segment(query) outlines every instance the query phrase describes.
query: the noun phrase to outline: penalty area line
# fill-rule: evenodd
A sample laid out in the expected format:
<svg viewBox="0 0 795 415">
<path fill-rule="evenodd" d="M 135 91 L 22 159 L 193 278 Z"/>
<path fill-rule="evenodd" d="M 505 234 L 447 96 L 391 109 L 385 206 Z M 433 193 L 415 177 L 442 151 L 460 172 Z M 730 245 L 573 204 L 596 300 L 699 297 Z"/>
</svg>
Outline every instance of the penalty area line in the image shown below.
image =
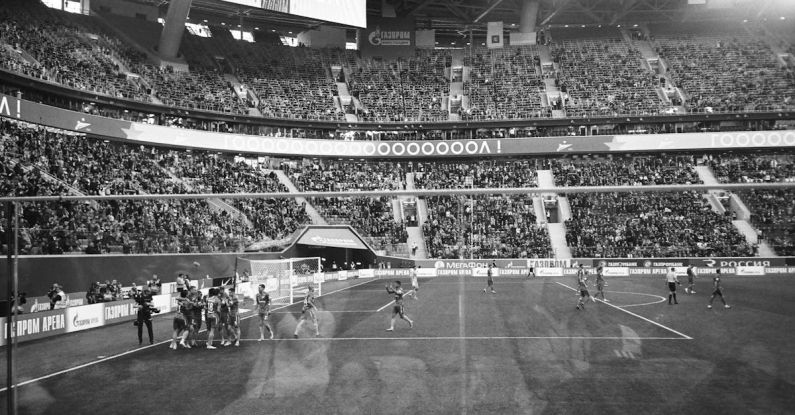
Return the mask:
<svg viewBox="0 0 795 415">
<path fill-rule="evenodd" d="M 417 336 L 399 337 L 309 337 L 289 338 L 281 338 L 270 340 L 263 340 L 262 343 L 288 341 L 330 341 L 334 342 L 345 341 L 385 341 L 408 340 L 431 341 L 435 340 L 442 341 L 478 341 L 482 340 L 486 341 L 503 340 L 608 340 L 612 341 L 619 340 L 688 340 L 683 337 L 641 337 L 599 336 L 473 336 L 469 337 L 463 336 Z M 259 339 L 240 339 L 241 342 L 259 342 Z"/>
<path fill-rule="evenodd" d="M 43 376 L 16 383 L 11 387 L 17 389 L 22 386 L 37 382 L 84 368 L 91 366 L 121 357 L 140 351 L 160 346 L 173 341 L 169 339 L 150 345 L 144 346 L 99 359 L 55 372 Z M 346 287 L 318 296 L 318 298 L 326 296 L 352 288 L 374 281 L 368 280 L 363 282 Z M 290 304 L 284 305 L 273 309 L 278 310 L 300 303 L 298 301 Z M 241 321 L 254 317 L 258 313 L 254 313 L 240 318 Z M 0 388 L 0 393 L 7 391 L 8 386 Z M 198 333 L 203 333 L 207 329 L 203 329 Z"/>
<path fill-rule="evenodd" d="M 692 340 L 693 338 L 682 333 L 678 331 L 666 326 L 647 318 L 615 305 L 596 299 L 606 305 L 638 318 L 645 321 L 671 332 L 683 337 L 683 338 L 688 340 Z M 578 290 L 563 283 L 556 281 L 556 284 L 576 292 L 578 292 Z"/>
</svg>

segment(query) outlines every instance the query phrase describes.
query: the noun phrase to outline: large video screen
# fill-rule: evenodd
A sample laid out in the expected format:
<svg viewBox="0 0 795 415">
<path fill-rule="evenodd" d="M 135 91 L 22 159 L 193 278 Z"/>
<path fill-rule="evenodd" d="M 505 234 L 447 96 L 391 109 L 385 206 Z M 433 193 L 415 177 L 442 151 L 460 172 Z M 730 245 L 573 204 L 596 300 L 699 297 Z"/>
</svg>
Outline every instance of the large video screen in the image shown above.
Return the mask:
<svg viewBox="0 0 795 415">
<path fill-rule="evenodd" d="M 366 28 L 366 0 L 222 0 L 228 2 L 253 7 L 301 16 L 314 19 L 342 24 L 362 28 Z"/>
</svg>

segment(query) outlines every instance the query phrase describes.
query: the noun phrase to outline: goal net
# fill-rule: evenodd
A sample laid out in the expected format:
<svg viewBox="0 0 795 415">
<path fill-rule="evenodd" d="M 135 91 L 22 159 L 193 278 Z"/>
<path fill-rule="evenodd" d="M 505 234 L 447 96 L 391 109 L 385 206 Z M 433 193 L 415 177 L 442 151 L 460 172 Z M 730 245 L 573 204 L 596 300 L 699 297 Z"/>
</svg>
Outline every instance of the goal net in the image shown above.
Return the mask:
<svg viewBox="0 0 795 415">
<path fill-rule="evenodd" d="M 273 260 L 255 260 L 243 258 L 237 258 L 237 273 L 241 278 L 248 274 L 248 283 L 239 283 L 239 289 L 245 297 L 254 298 L 260 284 L 264 285 L 266 291 L 270 294 L 272 302 L 276 304 L 289 304 L 294 302 L 295 298 L 300 298 L 305 295 L 309 286 L 314 286 L 316 295 L 321 295 L 322 284 L 321 261 L 319 257 L 310 257 L 306 258 L 292 258 Z"/>
</svg>

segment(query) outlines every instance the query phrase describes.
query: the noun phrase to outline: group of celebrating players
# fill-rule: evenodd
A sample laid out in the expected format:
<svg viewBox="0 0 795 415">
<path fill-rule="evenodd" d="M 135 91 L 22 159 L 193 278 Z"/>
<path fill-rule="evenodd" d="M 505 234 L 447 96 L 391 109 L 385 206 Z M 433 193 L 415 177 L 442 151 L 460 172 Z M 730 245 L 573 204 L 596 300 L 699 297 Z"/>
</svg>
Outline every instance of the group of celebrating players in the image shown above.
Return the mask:
<svg viewBox="0 0 795 415">
<path fill-rule="evenodd" d="M 173 319 L 173 334 L 170 349 L 177 349 L 178 345 L 187 348 L 197 347 L 197 336 L 200 330 L 203 316 L 208 333 L 206 344 L 206 349 L 216 349 L 213 345 L 216 332 L 220 335 L 221 346 L 239 346 L 240 332 L 239 301 L 232 288 L 210 288 L 208 295 L 204 296 L 194 285 L 187 289 L 182 289 L 177 300 L 177 310 Z"/>
</svg>

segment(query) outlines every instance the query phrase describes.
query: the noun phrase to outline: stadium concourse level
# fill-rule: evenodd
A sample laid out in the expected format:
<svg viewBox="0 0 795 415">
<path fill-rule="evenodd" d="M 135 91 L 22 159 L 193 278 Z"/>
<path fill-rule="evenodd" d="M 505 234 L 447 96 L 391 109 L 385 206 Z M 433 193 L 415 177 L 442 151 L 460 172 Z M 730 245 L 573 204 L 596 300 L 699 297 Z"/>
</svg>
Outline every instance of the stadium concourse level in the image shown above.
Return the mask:
<svg viewBox="0 0 795 415">
<path fill-rule="evenodd" d="M 626 36 L 618 28 L 553 29 L 544 45 L 487 49 L 479 46 L 463 49 L 463 68 L 452 68 L 452 50 L 417 50 L 413 57 L 381 60 L 359 57 L 356 51 L 285 47 L 269 37 L 256 43 L 235 40 L 226 27 L 211 27 L 209 39 L 185 32 L 181 52 L 188 63 L 189 72 L 153 67 L 135 44 L 125 43 L 116 32 L 143 30 L 117 16 L 110 18 L 82 16 L 52 10 L 35 1 L 5 0 L 0 11 L 0 68 L 81 90 L 165 106 L 232 114 L 260 115 L 267 118 L 342 121 L 350 115 L 359 122 L 449 121 L 451 113 L 464 120 L 499 120 L 549 118 L 556 109 L 563 117 L 663 114 L 682 104 L 689 112 L 778 110 L 795 108 L 795 61 L 786 66 L 777 61 L 768 32 L 736 24 L 651 26 L 642 38 Z M 652 71 L 641 50 L 660 55 L 668 74 Z M 342 101 L 337 84 L 344 84 L 353 99 Z M 450 96 L 453 82 L 462 82 L 462 96 Z M 548 91 L 547 80 L 553 80 L 559 92 Z M 552 65 L 542 65 L 542 55 L 552 58 Z M 682 90 L 671 99 L 663 91 Z M 781 50 L 791 50 L 794 46 L 785 40 Z M 136 33 L 126 33 L 125 39 L 137 39 Z M 184 121 L 180 126 L 197 126 Z"/>
<path fill-rule="evenodd" d="M 557 186 L 637 185 L 638 193 L 568 195 L 572 217 L 566 224 L 568 244 L 575 256 L 752 256 L 756 249 L 732 225 L 733 213 L 715 213 L 701 193 L 643 193 L 643 185 L 700 183 L 695 167 L 707 167 L 721 183 L 760 181 L 775 182 L 795 180 L 792 152 L 765 151 L 736 153 L 638 155 L 441 161 L 379 162 L 320 160 L 269 160 L 265 164 L 278 166 L 300 191 L 421 189 L 537 187 L 538 170 L 550 170 Z M 116 143 L 5 120 L 0 123 L 0 190 L 4 196 L 79 195 L 288 192 L 277 171 L 266 169 L 258 160 L 211 152 L 170 149 Z M 291 199 L 274 199 L 118 201 L 22 203 L 20 245 L 22 254 L 40 254 L 125 252 L 132 253 L 241 251 L 250 242 L 285 238 L 310 221 L 305 206 Z M 537 220 L 533 196 L 494 196 L 484 197 L 430 197 L 425 200 L 428 212 L 422 229 L 430 257 L 554 257 L 546 227 Z M 407 243 L 407 226 L 394 198 L 317 198 L 309 201 L 329 223 L 351 224 L 377 248 L 394 252 Z M 792 191 L 739 192 L 760 237 L 781 254 L 792 253 L 794 237 Z"/>
</svg>

